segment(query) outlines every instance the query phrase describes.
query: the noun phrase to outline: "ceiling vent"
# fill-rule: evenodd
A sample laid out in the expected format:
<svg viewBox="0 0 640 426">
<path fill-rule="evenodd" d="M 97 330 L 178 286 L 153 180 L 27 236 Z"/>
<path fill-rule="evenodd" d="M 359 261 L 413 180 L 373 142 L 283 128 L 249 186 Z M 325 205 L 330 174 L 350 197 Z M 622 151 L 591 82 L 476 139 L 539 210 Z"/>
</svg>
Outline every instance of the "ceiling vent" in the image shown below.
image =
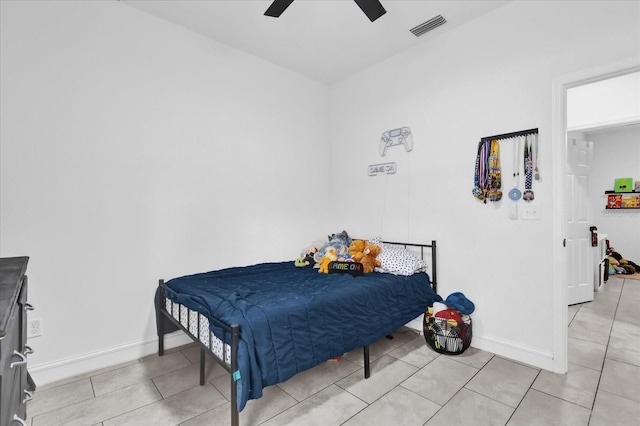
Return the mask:
<svg viewBox="0 0 640 426">
<path fill-rule="evenodd" d="M 439 15 L 415 27 L 410 30 L 416 37 L 418 37 L 435 28 L 442 25 L 447 22 L 443 16 Z"/>
</svg>

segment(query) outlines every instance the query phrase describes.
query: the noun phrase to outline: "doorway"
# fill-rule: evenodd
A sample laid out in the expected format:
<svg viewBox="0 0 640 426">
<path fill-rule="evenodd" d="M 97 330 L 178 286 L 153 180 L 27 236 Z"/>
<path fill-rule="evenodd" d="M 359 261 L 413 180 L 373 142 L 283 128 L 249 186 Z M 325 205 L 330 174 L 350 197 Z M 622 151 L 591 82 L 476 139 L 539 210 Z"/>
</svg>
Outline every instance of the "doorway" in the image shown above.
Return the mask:
<svg viewBox="0 0 640 426">
<path fill-rule="evenodd" d="M 606 134 L 613 136 L 620 129 L 640 121 L 640 72 L 634 72 L 574 87 L 567 89 L 567 156 L 565 182 L 565 206 L 566 224 L 565 247 L 567 254 L 567 267 L 568 305 L 593 301 L 595 292 L 600 286 L 606 268 L 603 263 L 606 233 L 611 222 L 604 220 L 608 217 L 603 214 L 603 193 L 613 188 L 614 179 L 623 176 L 640 176 L 634 161 L 638 146 L 634 139 L 628 144 L 616 144 L 624 147 L 624 151 L 606 150 L 601 142 L 596 150 L 591 137 Z M 613 148 L 618 138 L 611 136 L 608 144 Z M 612 170 L 612 159 L 621 174 L 617 175 Z M 605 172 L 609 174 L 607 181 L 610 185 L 604 186 Z M 639 225 L 634 222 L 635 229 L 640 229 Z M 629 244 L 621 238 L 620 243 Z M 597 186 L 600 192 L 594 191 Z M 594 155 L 598 150 L 600 154 Z"/>
<path fill-rule="evenodd" d="M 552 241 L 553 265 L 553 322 L 554 326 L 553 335 L 553 372 L 563 374 L 568 371 L 567 284 L 568 252 L 565 247 L 567 227 L 565 178 L 567 171 L 567 93 L 568 89 L 640 71 L 640 58 L 630 58 L 630 59 L 598 68 L 554 79 L 552 86 L 552 164 L 554 180 L 553 203 L 553 237 Z"/>
</svg>

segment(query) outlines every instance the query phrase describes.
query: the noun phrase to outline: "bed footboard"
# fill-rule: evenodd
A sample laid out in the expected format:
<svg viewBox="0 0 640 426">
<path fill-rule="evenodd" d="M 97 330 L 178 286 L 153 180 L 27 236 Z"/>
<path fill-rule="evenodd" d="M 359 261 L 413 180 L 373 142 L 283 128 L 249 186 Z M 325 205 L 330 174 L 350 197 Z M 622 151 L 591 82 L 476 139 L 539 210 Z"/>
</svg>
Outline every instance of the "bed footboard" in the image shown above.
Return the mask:
<svg viewBox="0 0 640 426">
<path fill-rule="evenodd" d="M 195 342 L 200 346 L 200 386 L 205 384 L 205 354 L 209 353 L 222 367 L 230 373 L 231 421 L 232 426 L 239 426 L 239 412 L 237 406 L 237 389 L 236 385 L 239 375 L 237 358 L 240 334 L 239 324 L 227 325 L 216 319 L 201 313 L 189 310 L 181 305 L 175 304 L 165 297 L 165 291 L 173 292 L 164 286 L 164 280 L 160 279 L 158 286 L 158 291 L 156 297 L 156 309 L 158 336 L 158 356 L 164 356 L 164 335 L 176 329 L 182 330 Z M 214 324 L 223 330 L 224 335 L 229 337 L 226 344 L 224 339 L 219 341 L 222 346 L 221 357 L 212 350 L 217 339 L 209 329 L 207 324 Z M 165 319 L 175 326 L 171 331 L 167 330 L 167 323 Z M 169 304 L 170 310 L 166 309 Z"/>
</svg>

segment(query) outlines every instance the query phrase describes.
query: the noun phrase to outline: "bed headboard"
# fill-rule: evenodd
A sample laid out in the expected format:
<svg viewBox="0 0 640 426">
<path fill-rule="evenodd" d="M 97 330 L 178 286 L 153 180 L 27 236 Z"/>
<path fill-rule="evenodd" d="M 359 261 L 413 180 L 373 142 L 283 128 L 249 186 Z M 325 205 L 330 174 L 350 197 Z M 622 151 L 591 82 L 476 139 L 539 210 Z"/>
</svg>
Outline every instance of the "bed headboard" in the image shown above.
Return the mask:
<svg viewBox="0 0 640 426">
<path fill-rule="evenodd" d="M 431 257 L 430 270 L 431 268 L 430 276 L 433 290 L 437 294 L 437 249 L 436 241 L 432 239 L 431 244 L 421 244 L 411 243 L 397 242 L 387 241 L 383 240 L 384 243 L 394 245 L 401 246 L 418 254 L 418 252 L 421 259 L 425 260 L 425 249 L 430 249 L 431 253 Z"/>
</svg>

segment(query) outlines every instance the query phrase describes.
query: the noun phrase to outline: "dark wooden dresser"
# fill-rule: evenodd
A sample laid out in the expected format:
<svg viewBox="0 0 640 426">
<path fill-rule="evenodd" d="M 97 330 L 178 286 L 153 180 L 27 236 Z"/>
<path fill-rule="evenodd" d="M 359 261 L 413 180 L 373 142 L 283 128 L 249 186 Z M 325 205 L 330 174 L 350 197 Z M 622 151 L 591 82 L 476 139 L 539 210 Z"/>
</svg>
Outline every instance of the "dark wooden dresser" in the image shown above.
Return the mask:
<svg viewBox="0 0 640 426">
<path fill-rule="evenodd" d="M 0 258 L 0 426 L 10 426 L 25 425 L 26 413 L 26 404 L 36 387 L 27 371 L 27 355 L 33 351 L 26 345 L 27 319 L 26 310 L 34 309 L 27 302 L 27 281 L 26 270 L 29 257 L 14 257 L 10 258 Z"/>
</svg>

